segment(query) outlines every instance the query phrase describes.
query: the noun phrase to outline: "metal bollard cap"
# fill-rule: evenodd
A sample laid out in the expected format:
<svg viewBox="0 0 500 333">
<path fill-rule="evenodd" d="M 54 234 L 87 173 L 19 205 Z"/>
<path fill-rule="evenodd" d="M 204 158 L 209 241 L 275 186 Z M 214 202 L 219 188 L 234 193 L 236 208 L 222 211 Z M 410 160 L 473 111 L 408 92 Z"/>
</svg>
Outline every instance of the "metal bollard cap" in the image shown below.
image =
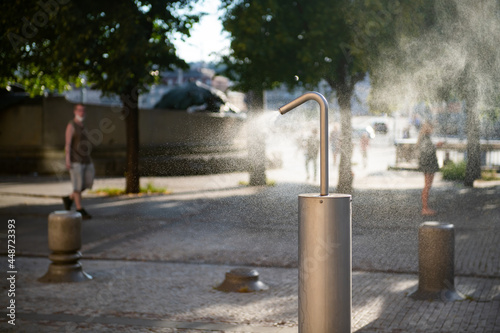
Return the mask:
<svg viewBox="0 0 500 333">
<path fill-rule="evenodd" d="M 434 221 L 425 221 L 427 222 L 423 222 L 420 226 L 422 228 L 429 228 L 448 229 L 453 229 L 454 227 L 454 225 L 449 223 Z"/>
<path fill-rule="evenodd" d="M 268 286 L 259 280 L 259 274 L 256 270 L 247 268 L 237 268 L 225 273 L 226 279 L 218 286 L 214 289 L 221 291 L 228 292 L 240 292 L 242 293 L 259 291 L 268 289 Z"/>
</svg>

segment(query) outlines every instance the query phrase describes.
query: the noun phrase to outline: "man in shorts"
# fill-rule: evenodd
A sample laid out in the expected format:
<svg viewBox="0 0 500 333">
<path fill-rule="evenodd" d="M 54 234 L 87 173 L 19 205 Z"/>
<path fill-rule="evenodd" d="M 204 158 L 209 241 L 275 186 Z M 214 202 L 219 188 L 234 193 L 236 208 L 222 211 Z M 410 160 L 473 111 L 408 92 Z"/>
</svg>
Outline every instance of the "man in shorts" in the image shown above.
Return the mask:
<svg viewBox="0 0 500 333">
<path fill-rule="evenodd" d="M 64 208 L 69 211 L 74 201 L 77 212 L 81 213 L 83 219 L 90 219 L 91 217 L 82 206 L 82 191 L 92 188 L 95 173 L 94 166 L 90 157 L 92 145 L 87 135 L 87 131 L 83 123 L 85 116 L 85 107 L 81 104 L 76 104 L 74 108 L 74 118 L 67 124 L 65 135 L 65 158 L 66 168 L 69 170 L 73 191 L 69 196 L 63 197 Z"/>
</svg>

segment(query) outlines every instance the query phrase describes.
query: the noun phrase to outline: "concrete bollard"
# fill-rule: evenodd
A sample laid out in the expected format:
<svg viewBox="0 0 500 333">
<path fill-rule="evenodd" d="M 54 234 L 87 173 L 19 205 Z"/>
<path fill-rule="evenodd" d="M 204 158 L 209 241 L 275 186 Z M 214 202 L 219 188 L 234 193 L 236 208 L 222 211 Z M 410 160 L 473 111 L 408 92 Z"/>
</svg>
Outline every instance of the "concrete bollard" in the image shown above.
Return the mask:
<svg viewBox="0 0 500 333">
<path fill-rule="evenodd" d="M 37 281 L 50 283 L 67 282 L 79 282 L 91 279 L 93 278 L 83 271 L 82 267 L 79 261 L 81 254 L 79 251 L 81 247 L 81 225 L 82 217 L 80 213 L 68 211 L 55 211 L 50 214 L 48 220 L 48 245 L 51 252 L 49 258 L 52 262 L 49 266 L 47 273 Z"/>
<path fill-rule="evenodd" d="M 422 223 L 419 228 L 419 282 L 418 289 L 409 296 L 418 300 L 441 300 L 447 302 L 461 300 L 465 299 L 463 295 L 455 290 L 454 281 L 454 226 L 451 224 L 431 221 Z"/>
</svg>

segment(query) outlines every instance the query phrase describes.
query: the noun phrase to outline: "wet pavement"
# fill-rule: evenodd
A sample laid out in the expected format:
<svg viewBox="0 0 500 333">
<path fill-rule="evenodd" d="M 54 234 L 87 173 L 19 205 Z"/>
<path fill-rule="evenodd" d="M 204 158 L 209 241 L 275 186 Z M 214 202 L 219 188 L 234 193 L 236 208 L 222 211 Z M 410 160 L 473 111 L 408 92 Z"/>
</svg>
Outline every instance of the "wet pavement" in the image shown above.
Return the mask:
<svg viewBox="0 0 500 333">
<path fill-rule="evenodd" d="M 63 208 L 61 199 L 70 189 L 68 179 L 53 177 L 0 177 L 0 216 L 3 221 L 0 228 L 1 269 L 7 273 L 7 220 L 16 219 L 16 326 L 9 325 L 5 313 L 0 320 L 0 331 L 31 332 L 297 332 L 297 245 L 298 239 L 297 196 L 302 193 L 318 193 L 318 182 L 305 181 L 295 168 L 268 171 L 268 178 L 275 182 L 275 186 L 253 187 L 242 185 L 249 180 L 245 173 L 204 176 L 141 178 L 142 185 L 150 182 L 173 192 L 168 195 L 157 195 L 106 197 L 88 194 L 84 197 L 85 208 L 95 217 L 82 223 L 82 266 L 95 279 L 80 283 L 44 284 L 37 281 L 48 269 L 47 218 L 49 213 Z M 356 166 L 352 218 L 353 269 L 352 332 L 500 332 L 500 184 L 479 182 L 474 189 L 441 180 L 438 174 L 431 192 L 430 205 L 440 212 L 436 217 L 425 218 L 420 215 L 420 192 L 423 185 L 422 174 L 410 171 L 387 171 L 386 167 L 365 169 Z M 406 296 L 418 287 L 418 226 L 429 220 L 451 223 L 455 225 L 455 287 L 468 298 L 461 302 L 417 301 Z M 219 292 L 213 288 L 223 281 L 225 272 L 236 267 L 255 268 L 270 290 L 249 294 Z M 96 181 L 94 188 L 124 187 L 124 179 L 104 178 Z M 5 283 L 0 302 L 6 306 L 9 302 Z M 334 168 L 331 173 L 330 188 L 333 192 L 336 177 Z"/>
</svg>

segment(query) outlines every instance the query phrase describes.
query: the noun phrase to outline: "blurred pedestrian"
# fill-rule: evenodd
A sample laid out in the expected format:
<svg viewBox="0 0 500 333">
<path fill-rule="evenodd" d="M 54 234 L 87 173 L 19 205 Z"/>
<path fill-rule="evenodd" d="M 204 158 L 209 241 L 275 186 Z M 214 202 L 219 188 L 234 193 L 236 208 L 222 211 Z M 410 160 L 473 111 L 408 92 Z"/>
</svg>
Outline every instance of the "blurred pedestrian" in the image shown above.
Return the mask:
<svg viewBox="0 0 500 333">
<path fill-rule="evenodd" d="M 431 216 L 436 215 L 436 211 L 429 208 L 428 203 L 429 194 L 435 174 L 439 169 L 436 152 L 436 147 L 432 142 L 430 137 L 433 131 L 433 125 L 429 122 L 425 122 L 421 127 L 417 144 L 417 147 L 419 151 L 419 168 L 424 174 L 424 187 L 421 194 L 422 206 L 421 214 L 424 216 Z"/>
<path fill-rule="evenodd" d="M 363 163 L 363 167 L 366 168 L 367 166 L 367 152 L 370 141 L 370 139 L 368 133 L 364 132 L 361 137 L 360 140 L 360 145 L 362 156 Z"/>
<path fill-rule="evenodd" d="M 66 167 L 69 171 L 73 190 L 69 196 L 63 197 L 64 208 L 69 211 L 74 201 L 77 212 L 81 213 L 83 219 L 90 219 L 91 215 L 82 207 L 82 191 L 92 188 L 95 172 L 94 166 L 90 156 L 92 148 L 92 145 L 88 137 L 88 133 L 84 125 L 85 113 L 85 107 L 81 104 L 76 104 L 73 112 L 75 117 L 67 124 L 65 135 L 65 161 Z"/>
<path fill-rule="evenodd" d="M 330 146 L 332 152 L 333 160 L 334 167 L 337 163 L 337 158 L 340 148 L 340 132 L 337 124 L 334 124 L 333 128 L 330 134 L 329 140 Z"/>
<path fill-rule="evenodd" d="M 314 128 L 311 132 L 309 136 L 305 139 L 304 148 L 305 157 L 306 179 L 309 180 L 310 178 L 309 165 L 312 164 L 314 181 L 317 179 L 317 170 L 319 147 L 319 141 L 317 129 Z"/>
<path fill-rule="evenodd" d="M 403 131 L 403 139 L 409 139 L 410 137 L 410 127 L 408 126 L 404 128 Z"/>
</svg>

